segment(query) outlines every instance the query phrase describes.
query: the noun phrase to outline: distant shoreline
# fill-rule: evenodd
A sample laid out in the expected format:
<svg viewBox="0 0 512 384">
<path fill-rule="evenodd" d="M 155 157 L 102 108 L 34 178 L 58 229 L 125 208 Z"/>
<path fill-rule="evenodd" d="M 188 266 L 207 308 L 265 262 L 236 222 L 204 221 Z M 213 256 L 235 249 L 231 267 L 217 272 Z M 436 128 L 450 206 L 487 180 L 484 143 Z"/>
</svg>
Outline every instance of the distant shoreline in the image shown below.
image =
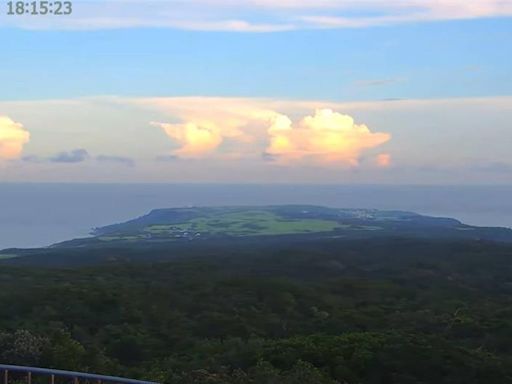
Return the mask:
<svg viewBox="0 0 512 384">
<path fill-rule="evenodd" d="M 2 183 L 0 190 L 1 211 L 0 216 L 0 249 L 17 247 L 25 248 L 46 246 L 73 238 L 86 237 L 93 228 L 125 221 L 142 215 L 158 207 L 248 205 L 310 204 L 341 208 L 359 208 L 363 207 L 379 209 L 405 210 L 431 216 L 452 217 L 470 225 L 501 227 L 512 227 L 512 186 L 437 186 L 345 185 L 339 186 L 330 185 L 192 184 L 100 184 Z"/>
</svg>

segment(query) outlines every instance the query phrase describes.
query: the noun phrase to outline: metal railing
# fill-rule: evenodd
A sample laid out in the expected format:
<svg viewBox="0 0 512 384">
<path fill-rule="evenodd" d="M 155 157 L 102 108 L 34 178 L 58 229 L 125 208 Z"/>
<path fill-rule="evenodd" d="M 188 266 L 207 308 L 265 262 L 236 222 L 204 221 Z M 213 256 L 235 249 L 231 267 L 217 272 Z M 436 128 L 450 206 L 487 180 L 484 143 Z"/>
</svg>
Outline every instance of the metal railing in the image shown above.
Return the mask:
<svg viewBox="0 0 512 384">
<path fill-rule="evenodd" d="M 27 384 L 32 384 L 33 376 L 45 376 L 49 378 L 49 384 L 55 384 L 56 378 L 62 378 L 68 380 L 72 380 L 73 384 L 79 384 L 81 380 L 91 383 L 93 382 L 99 384 L 105 383 L 120 384 L 159 384 L 154 382 L 137 380 L 112 376 L 109 376 L 69 371 L 32 367 L 17 366 L 11 365 L 4 365 L 0 364 L 0 372 L 2 372 L 3 384 L 9 384 L 10 373 L 17 373 L 25 376 Z"/>
</svg>

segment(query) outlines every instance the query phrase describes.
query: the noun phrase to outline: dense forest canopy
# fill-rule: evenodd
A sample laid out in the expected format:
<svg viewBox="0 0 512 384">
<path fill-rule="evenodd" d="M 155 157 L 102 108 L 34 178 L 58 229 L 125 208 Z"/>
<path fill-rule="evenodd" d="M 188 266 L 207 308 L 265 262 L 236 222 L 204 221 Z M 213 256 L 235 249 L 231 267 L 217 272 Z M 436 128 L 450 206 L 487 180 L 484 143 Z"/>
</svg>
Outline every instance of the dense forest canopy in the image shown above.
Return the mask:
<svg viewBox="0 0 512 384">
<path fill-rule="evenodd" d="M 4 260 L 0 277 L 0 360 L 5 363 L 34 365 L 136 377 L 172 383 L 512 383 L 512 245 L 484 241 L 382 237 L 371 239 L 316 239 L 265 241 L 254 239 L 170 246 L 166 244 L 125 248 L 45 249 L 45 258 L 53 261 L 41 269 L 41 256 Z M 86 256 L 102 263 L 91 265 L 81 263 Z"/>
</svg>

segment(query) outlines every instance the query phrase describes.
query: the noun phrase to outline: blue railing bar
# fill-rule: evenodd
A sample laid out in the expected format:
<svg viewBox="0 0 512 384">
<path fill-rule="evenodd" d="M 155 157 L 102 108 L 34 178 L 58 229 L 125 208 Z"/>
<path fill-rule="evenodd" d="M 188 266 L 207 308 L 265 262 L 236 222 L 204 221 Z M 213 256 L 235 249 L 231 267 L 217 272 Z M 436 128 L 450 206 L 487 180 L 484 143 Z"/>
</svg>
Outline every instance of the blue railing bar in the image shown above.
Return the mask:
<svg viewBox="0 0 512 384">
<path fill-rule="evenodd" d="M 118 377 L 93 374 L 78 372 L 43 368 L 8 365 L 4 365 L 0 364 L 0 371 L 19 372 L 46 375 L 54 375 L 60 377 L 83 379 L 115 383 L 128 384 L 159 384 L 154 382 L 131 379 Z"/>
</svg>

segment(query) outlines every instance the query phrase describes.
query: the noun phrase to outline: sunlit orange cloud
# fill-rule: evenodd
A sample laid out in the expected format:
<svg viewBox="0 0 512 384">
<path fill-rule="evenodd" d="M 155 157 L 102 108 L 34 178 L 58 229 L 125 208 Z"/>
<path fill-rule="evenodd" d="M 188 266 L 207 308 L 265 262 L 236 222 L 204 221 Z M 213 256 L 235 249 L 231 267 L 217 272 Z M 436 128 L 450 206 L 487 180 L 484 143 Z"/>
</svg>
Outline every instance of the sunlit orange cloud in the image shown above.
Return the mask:
<svg viewBox="0 0 512 384">
<path fill-rule="evenodd" d="M 362 151 L 377 147 L 390 140 L 391 136 L 387 133 L 372 133 L 366 125 L 355 124 L 351 116 L 338 113 L 330 109 L 318 109 L 314 115 L 306 117 L 295 125 L 288 117 L 282 115 L 273 119 L 273 123 L 268 131 L 270 138 L 270 144 L 266 152 L 283 162 L 292 162 L 302 160 L 307 160 L 323 164 L 334 163 L 352 166 L 358 166 Z"/>
<path fill-rule="evenodd" d="M 390 154 L 386 153 L 381 153 L 383 154 L 379 154 L 376 158 L 376 162 L 377 166 L 384 168 L 390 167 L 392 162 L 392 159 Z"/>
<path fill-rule="evenodd" d="M 153 122 L 151 125 L 161 127 L 170 139 L 181 147 L 171 154 L 184 158 L 220 157 L 228 159 L 239 157 L 257 156 L 263 152 L 263 148 L 257 148 L 257 141 L 265 142 L 264 133 L 270 117 L 278 114 L 267 109 L 258 102 L 241 99 L 191 97 L 185 98 L 150 99 L 137 103 L 164 111 L 173 120 L 179 119 L 181 123 Z M 223 143 L 231 149 L 219 148 Z"/>
<path fill-rule="evenodd" d="M 181 145 L 181 147 L 173 153 L 176 155 L 182 157 L 188 157 L 192 158 L 197 157 L 201 157 L 214 151 L 223 142 L 223 137 L 220 131 L 216 125 L 212 123 L 203 123 L 203 125 L 199 125 L 193 122 L 181 124 L 153 123 L 153 125 L 159 126 L 165 131 L 167 135 Z"/>
<path fill-rule="evenodd" d="M 196 158 L 213 157 L 226 159 L 239 158 L 261 158 L 263 153 L 267 158 L 283 164 L 292 163 L 309 163 L 357 166 L 362 153 L 366 150 L 377 147 L 391 139 L 388 133 L 373 133 L 366 125 L 356 124 L 351 116 L 335 112 L 332 103 L 317 103 L 313 106 L 309 103 L 283 103 L 261 99 L 211 98 L 196 98 L 172 98 L 137 101 L 138 104 L 164 111 L 173 121 L 178 119 L 179 123 L 154 122 L 153 125 L 161 128 L 180 147 L 171 154 L 185 158 Z M 295 125 L 290 117 L 312 109 L 316 109 L 316 113 L 303 119 Z"/>
<path fill-rule="evenodd" d="M 0 159 L 13 159 L 17 158 L 21 155 L 24 145 L 29 142 L 30 138 L 29 132 L 25 130 L 22 124 L 14 122 L 13 120 L 6 116 L 0 116 Z"/>
</svg>

